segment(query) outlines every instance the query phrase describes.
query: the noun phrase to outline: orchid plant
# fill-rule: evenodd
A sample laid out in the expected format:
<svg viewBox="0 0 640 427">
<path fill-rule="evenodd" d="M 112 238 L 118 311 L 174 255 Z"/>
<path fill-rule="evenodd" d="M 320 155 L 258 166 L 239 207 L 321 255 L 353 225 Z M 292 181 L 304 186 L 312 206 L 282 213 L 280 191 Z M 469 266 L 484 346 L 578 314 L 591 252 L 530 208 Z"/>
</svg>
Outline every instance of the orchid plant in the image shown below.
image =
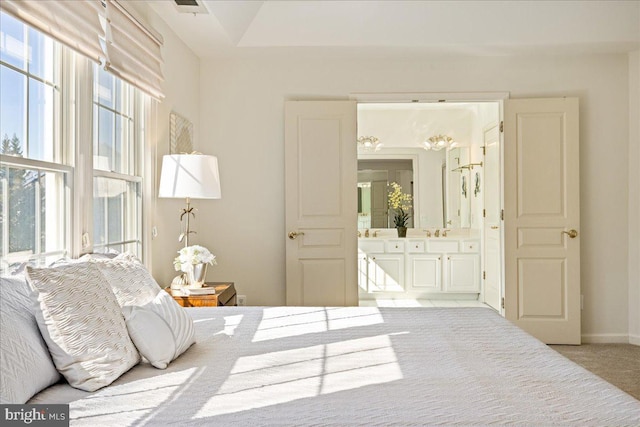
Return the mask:
<svg viewBox="0 0 640 427">
<path fill-rule="evenodd" d="M 394 223 L 395 227 L 407 227 L 410 216 L 409 212 L 412 206 L 412 195 L 405 193 L 403 193 L 402 188 L 398 183 L 392 182 L 389 186 L 389 190 L 388 205 L 390 209 L 394 210 Z"/>
</svg>

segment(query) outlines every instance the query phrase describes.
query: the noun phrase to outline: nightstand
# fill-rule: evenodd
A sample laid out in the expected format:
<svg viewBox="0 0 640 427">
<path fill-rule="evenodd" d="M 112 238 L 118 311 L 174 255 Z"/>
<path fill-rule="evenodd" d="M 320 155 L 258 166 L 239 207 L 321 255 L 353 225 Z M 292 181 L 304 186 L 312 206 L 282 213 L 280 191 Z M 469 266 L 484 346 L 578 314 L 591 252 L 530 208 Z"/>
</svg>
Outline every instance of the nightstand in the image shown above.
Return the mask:
<svg viewBox="0 0 640 427">
<path fill-rule="evenodd" d="M 181 294 L 180 290 L 173 290 L 169 288 L 165 289 L 181 307 L 204 307 L 227 306 L 233 306 L 237 305 L 236 298 L 236 291 L 233 282 L 206 282 L 204 287 L 215 287 L 216 293 L 211 295 L 190 295 L 186 296 Z"/>
</svg>

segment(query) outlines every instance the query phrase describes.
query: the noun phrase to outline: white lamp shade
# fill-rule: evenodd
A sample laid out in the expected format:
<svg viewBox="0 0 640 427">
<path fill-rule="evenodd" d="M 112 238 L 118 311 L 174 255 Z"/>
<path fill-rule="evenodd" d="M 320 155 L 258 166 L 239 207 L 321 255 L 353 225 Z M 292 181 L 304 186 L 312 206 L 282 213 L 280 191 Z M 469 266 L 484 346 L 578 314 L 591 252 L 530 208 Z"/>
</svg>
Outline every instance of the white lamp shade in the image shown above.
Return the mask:
<svg viewBox="0 0 640 427">
<path fill-rule="evenodd" d="M 221 192 L 217 159 L 215 156 L 196 154 L 163 155 L 163 160 L 159 188 L 159 197 L 165 198 L 221 199 Z"/>
</svg>

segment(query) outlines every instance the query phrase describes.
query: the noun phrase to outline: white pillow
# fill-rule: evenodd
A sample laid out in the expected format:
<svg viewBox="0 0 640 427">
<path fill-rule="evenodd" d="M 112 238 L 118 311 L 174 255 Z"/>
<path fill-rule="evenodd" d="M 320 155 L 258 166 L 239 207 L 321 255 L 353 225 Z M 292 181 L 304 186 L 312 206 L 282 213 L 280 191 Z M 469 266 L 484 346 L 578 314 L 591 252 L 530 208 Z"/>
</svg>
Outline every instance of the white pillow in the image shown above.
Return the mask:
<svg viewBox="0 0 640 427">
<path fill-rule="evenodd" d="M 148 326 L 140 326 L 137 321 L 133 320 L 134 326 L 128 321 L 129 332 L 135 329 L 134 335 L 139 338 L 134 338 L 134 342 L 144 357 L 148 359 L 154 366 L 159 367 L 151 361 L 153 360 L 160 361 L 160 353 L 152 354 L 146 354 L 141 348 L 155 348 L 162 345 L 161 343 L 148 343 L 153 340 L 164 341 L 165 332 L 160 332 L 167 325 L 172 335 L 174 352 L 167 363 L 175 359 L 187 350 L 195 341 L 195 330 L 193 320 L 182 307 L 179 306 L 167 292 L 161 291 L 154 300 L 141 307 L 137 307 L 130 312 L 136 313 L 140 310 L 150 311 L 159 317 L 158 321 L 154 323 L 154 331 L 158 333 L 157 337 L 154 333 L 143 331 Z M 135 340 L 140 338 L 144 334 L 144 342 L 140 342 L 140 346 Z M 158 325 L 155 323 L 163 323 Z"/>
<path fill-rule="evenodd" d="M 153 300 L 161 290 L 161 288 L 145 267 L 136 257 L 129 253 L 123 253 L 112 259 L 108 259 L 85 256 L 81 258 L 89 261 L 95 263 L 110 285 L 120 306 L 140 306 L 148 303 Z"/>
<path fill-rule="evenodd" d="M 172 331 L 167 323 L 160 316 L 149 309 L 135 306 L 125 306 L 122 310 L 124 315 L 128 331 L 131 338 L 141 355 L 145 357 L 154 367 L 161 369 L 165 369 L 174 358 L 176 350 L 175 341 Z"/>
<path fill-rule="evenodd" d="M 0 404 L 22 404 L 38 392 L 59 381 L 61 377 L 55 367 L 46 344 L 41 336 L 32 308 L 31 290 L 27 284 L 23 275 L 7 278 L 0 278 Z"/>
<path fill-rule="evenodd" d="M 129 336 L 121 309 L 111 288 L 94 263 L 75 263 L 52 268 L 35 268 L 27 267 L 26 276 L 30 285 L 37 293 L 36 320 L 57 368 L 72 386 L 87 391 L 94 391 L 109 384 L 139 362 L 139 355 Z"/>
</svg>

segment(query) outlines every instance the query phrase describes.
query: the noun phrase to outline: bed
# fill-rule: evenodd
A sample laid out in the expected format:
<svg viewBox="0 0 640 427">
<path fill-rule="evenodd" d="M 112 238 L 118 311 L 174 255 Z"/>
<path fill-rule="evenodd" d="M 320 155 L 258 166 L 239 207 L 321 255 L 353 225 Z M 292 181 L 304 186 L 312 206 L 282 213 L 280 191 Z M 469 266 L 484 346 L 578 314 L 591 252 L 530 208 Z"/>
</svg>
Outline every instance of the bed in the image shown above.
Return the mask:
<svg viewBox="0 0 640 427">
<path fill-rule="evenodd" d="M 195 322 L 196 343 L 164 370 L 159 370 L 143 361 L 109 386 L 92 393 L 84 392 L 62 383 L 51 386 L 33 397 L 28 403 L 70 403 L 71 425 L 101 426 L 150 425 L 294 425 L 298 426 L 329 425 L 517 425 L 640 426 L 640 402 L 557 353 L 489 309 L 479 308 L 390 308 L 356 307 L 351 308 L 295 307 L 219 307 L 185 309 Z"/>
</svg>

